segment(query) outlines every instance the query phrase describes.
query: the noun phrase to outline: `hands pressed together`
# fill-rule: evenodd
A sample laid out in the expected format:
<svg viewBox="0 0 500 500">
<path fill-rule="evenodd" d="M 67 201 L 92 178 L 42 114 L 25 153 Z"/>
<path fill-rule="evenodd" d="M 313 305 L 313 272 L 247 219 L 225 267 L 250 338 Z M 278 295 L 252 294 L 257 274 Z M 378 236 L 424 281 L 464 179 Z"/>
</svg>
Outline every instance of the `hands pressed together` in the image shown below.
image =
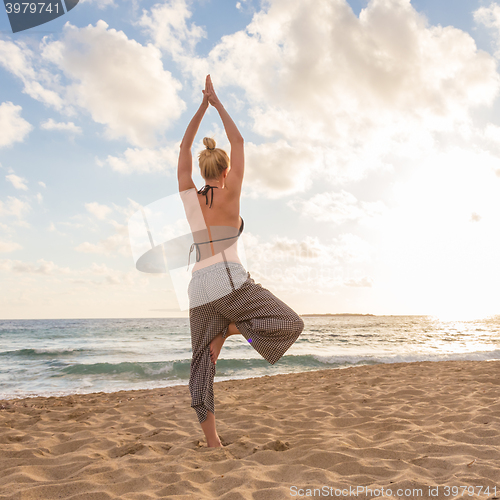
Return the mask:
<svg viewBox="0 0 500 500">
<path fill-rule="evenodd" d="M 203 104 L 210 104 L 216 108 L 221 105 L 221 103 L 218 98 L 214 90 L 210 75 L 207 75 L 205 84 L 205 88 L 206 89 L 202 90 L 203 94 Z"/>
</svg>

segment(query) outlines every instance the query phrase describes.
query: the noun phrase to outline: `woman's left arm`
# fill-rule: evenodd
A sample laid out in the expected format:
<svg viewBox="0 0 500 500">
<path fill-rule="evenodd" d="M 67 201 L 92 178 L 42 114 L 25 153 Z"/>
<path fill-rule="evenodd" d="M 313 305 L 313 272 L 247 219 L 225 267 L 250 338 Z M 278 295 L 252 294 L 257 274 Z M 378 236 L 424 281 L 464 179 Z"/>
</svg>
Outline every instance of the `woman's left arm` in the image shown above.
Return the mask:
<svg viewBox="0 0 500 500">
<path fill-rule="evenodd" d="M 178 163 L 178 172 L 177 172 L 179 188 L 179 192 L 196 187 L 192 179 L 192 156 L 191 149 L 200 124 L 209 104 L 208 99 L 204 94 L 203 102 L 202 103 L 189 124 L 187 128 L 180 146 L 180 153 Z"/>
</svg>

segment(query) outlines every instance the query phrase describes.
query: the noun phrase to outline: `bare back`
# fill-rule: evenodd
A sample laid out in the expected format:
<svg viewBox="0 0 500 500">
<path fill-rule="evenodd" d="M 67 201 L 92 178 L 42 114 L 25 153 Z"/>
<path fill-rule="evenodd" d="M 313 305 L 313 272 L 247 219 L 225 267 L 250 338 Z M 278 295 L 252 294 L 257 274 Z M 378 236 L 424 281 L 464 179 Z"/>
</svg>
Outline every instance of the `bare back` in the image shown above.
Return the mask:
<svg viewBox="0 0 500 500">
<path fill-rule="evenodd" d="M 207 227 L 214 226 L 231 226 L 239 229 L 241 223 L 239 214 L 240 210 L 240 192 L 236 193 L 226 186 L 223 188 L 215 188 L 211 190 L 205 195 L 197 193 L 198 198 L 205 222 Z M 206 184 L 210 185 L 209 180 Z M 213 202 L 212 199 L 212 192 L 213 194 Z"/>
<path fill-rule="evenodd" d="M 194 241 L 190 253 L 196 249 L 196 261 L 192 271 L 206 267 L 218 262 L 236 262 L 242 264 L 238 254 L 238 240 L 243 228 L 243 221 L 239 214 L 239 193 L 235 196 L 235 190 L 231 191 L 227 187 L 221 188 L 214 187 L 213 189 L 202 190 L 205 194 L 200 193 L 195 188 L 181 192 L 181 196 Z"/>
</svg>

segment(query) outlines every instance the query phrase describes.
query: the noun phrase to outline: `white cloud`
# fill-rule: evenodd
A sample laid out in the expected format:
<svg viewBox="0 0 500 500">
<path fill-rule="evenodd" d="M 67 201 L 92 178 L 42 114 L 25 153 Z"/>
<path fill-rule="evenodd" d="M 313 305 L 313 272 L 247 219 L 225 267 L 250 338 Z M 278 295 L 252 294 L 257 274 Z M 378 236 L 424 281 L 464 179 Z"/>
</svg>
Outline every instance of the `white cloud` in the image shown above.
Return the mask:
<svg viewBox="0 0 500 500">
<path fill-rule="evenodd" d="M 91 274 L 104 277 L 104 284 L 115 285 L 133 285 L 135 276 L 135 271 L 129 272 L 125 272 L 109 268 L 106 264 L 101 264 L 93 263 L 91 267 L 88 271 L 89 274 Z"/>
<path fill-rule="evenodd" d="M 264 193 L 271 197 L 276 197 L 294 192 L 307 190 L 311 184 L 310 173 L 312 169 L 320 164 L 316 152 L 312 149 L 299 146 L 291 146 L 285 141 L 281 140 L 274 143 L 268 143 L 257 145 L 250 142 L 245 144 L 245 181 L 251 189 L 254 195 L 258 193 Z"/>
<path fill-rule="evenodd" d="M 112 220 L 110 221 L 114 227 L 116 232 L 105 238 L 100 240 L 98 243 L 84 242 L 74 248 L 78 252 L 108 255 L 115 255 L 118 253 L 125 256 L 131 256 L 132 254 L 130 246 L 130 241 L 128 231 L 128 227 Z"/>
<path fill-rule="evenodd" d="M 52 233 L 56 233 L 59 235 L 63 236 L 67 236 L 67 234 L 59 230 L 54 223 L 52 220 L 48 226 L 46 226 L 46 230 Z"/>
<path fill-rule="evenodd" d="M 327 221 L 339 225 L 349 221 L 354 221 L 383 214 L 386 208 L 383 202 L 359 202 L 353 194 L 343 190 L 339 193 L 331 192 L 318 193 L 308 200 L 291 200 L 287 205 L 294 210 L 299 212 L 304 217 L 313 219 L 317 221 Z"/>
<path fill-rule="evenodd" d="M 346 286 L 357 287 L 368 287 L 368 288 L 373 286 L 373 279 L 369 277 L 363 276 L 365 277 L 357 278 L 352 278 L 344 281 L 344 285 Z"/>
<path fill-rule="evenodd" d="M 80 0 L 81 3 L 85 3 L 94 4 L 96 5 L 98 9 L 102 10 L 108 7 L 108 6 L 117 7 L 117 6 L 114 2 L 114 0 Z"/>
<path fill-rule="evenodd" d="M 319 242 L 318 238 L 312 237 L 306 237 L 304 240 L 300 241 L 283 236 L 274 236 L 270 242 L 264 243 L 260 242 L 260 238 L 249 233 L 245 233 L 243 239 L 245 246 L 246 252 L 249 258 L 260 263 L 274 263 L 292 260 L 295 262 L 316 262 L 327 252 L 326 247 Z"/>
<path fill-rule="evenodd" d="M 369 262 L 371 260 L 374 249 L 369 243 L 360 237 L 351 233 L 343 233 L 332 240 L 327 257 L 332 261 L 344 264 L 349 263 L 356 263 L 356 264 Z"/>
<path fill-rule="evenodd" d="M 27 94 L 34 99 L 54 107 L 59 110 L 64 109 L 63 101 L 58 93 L 58 79 L 45 69 L 41 68 L 35 69 L 41 63 L 39 55 L 34 53 L 24 41 L 13 42 L 0 40 L 0 65 L 4 66 L 4 68 L 23 81 L 24 87 L 23 92 Z M 55 88 L 56 90 L 49 89 L 51 87 Z"/>
<path fill-rule="evenodd" d="M 16 273 L 37 274 L 45 275 L 64 274 L 70 273 L 70 269 L 57 266 L 54 262 L 41 259 L 37 260 L 37 264 L 16 260 L 0 260 L 0 270 L 4 271 L 8 271 Z"/>
<path fill-rule="evenodd" d="M 96 161 L 99 166 L 108 165 L 113 170 L 123 174 L 129 174 L 135 172 L 143 173 L 164 172 L 168 173 L 175 171 L 177 165 L 179 150 L 177 145 L 157 149 L 143 148 L 128 148 L 121 157 L 117 157 L 109 155 L 104 161 L 97 159 Z"/>
<path fill-rule="evenodd" d="M 14 174 L 10 174 L 6 176 L 6 179 L 17 189 L 24 190 L 28 190 L 28 188 L 26 184 L 26 179 L 20 177 Z"/>
<path fill-rule="evenodd" d="M 498 58 L 500 58 L 500 6 L 494 2 L 492 2 L 489 7 L 481 7 L 473 12 L 474 19 L 477 23 L 482 24 L 487 27 L 496 30 L 495 35 L 495 44 L 497 48 L 495 55 Z"/>
<path fill-rule="evenodd" d="M 39 181 L 38 183 L 41 187 L 46 188 L 46 184 L 42 181 Z"/>
<path fill-rule="evenodd" d="M 206 34 L 202 28 L 192 23 L 189 27 L 186 22 L 192 15 L 188 8 L 187 3 L 183 0 L 168 0 L 163 4 L 157 4 L 152 7 L 150 13 L 143 9 L 143 14 L 137 24 L 145 28 L 152 38 L 157 47 L 168 50 L 176 59 L 185 56 L 186 53 L 193 54 L 196 45 Z"/>
<path fill-rule="evenodd" d="M 64 222 L 59 222 L 58 224 L 66 226 L 73 228 L 81 228 L 86 227 L 86 224 L 85 224 L 81 222 L 72 222 L 62 221 Z M 74 216 L 74 218 L 78 219 L 82 218 L 78 216 Z"/>
<path fill-rule="evenodd" d="M 43 197 L 41 193 L 37 193 L 35 197 L 39 204 L 41 204 L 43 201 Z"/>
<path fill-rule="evenodd" d="M 370 170 L 391 169 L 396 158 L 412 158 L 435 147 L 434 133 L 447 133 L 457 142 L 471 126 L 470 111 L 479 105 L 490 105 L 498 93 L 500 82 L 495 60 L 484 51 L 479 51 L 470 35 L 454 27 L 429 26 L 425 18 L 414 9 L 409 0 L 371 0 L 357 18 L 345 0 L 332 1 L 272 0 L 256 13 L 246 29 L 224 37 L 204 59 L 189 55 L 196 36 L 187 41 L 182 54 L 176 44 L 172 49 L 155 36 L 160 27 L 151 28 L 152 39 L 172 55 L 199 86 L 205 74 L 211 72 L 216 88 L 237 86 L 244 91 L 255 132 L 267 138 L 283 139 L 293 147 L 319 148 L 323 169 L 307 168 L 310 175 L 335 183 L 363 179 Z M 298 182 L 288 186 L 299 190 L 302 185 Z M 275 182 L 270 189 L 281 189 Z"/>
<path fill-rule="evenodd" d="M 243 233 L 243 238 L 246 253 L 252 261 L 272 263 L 291 261 L 301 264 L 310 264 L 317 263 L 323 266 L 342 264 L 368 262 L 373 252 L 371 245 L 358 236 L 351 233 L 344 233 L 326 242 L 322 241 L 317 237 L 308 236 L 301 241 L 283 236 L 275 236 L 268 242 L 262 243 L 259 237 L 249 233 Z"/>
<path fill-rule="evenodd" d="M 2 132 L 0 135 L 0 147 L 10 146 L 16 142 L 22 142 L 30 131 L 33 129 L 32 125 L 21 117 L 22 107 L 8 101 L 2 103 L 0 106 L 0 129 Z"/>
<path fill-rule="evenodd" d="M 119 285 L 123 289 L 133 289 L 136 291 L 148 285 L 149 277 L 139 273 L 134 269 L 127 272 L 111 268 L 105 264 L 99 264 L 94 262 L 91 266 L 85 269 L 74 272 L 75 278 L 70 281 L 72 285 L 80 285 L 96 287 L 102 287 L 108 285 Z"/>
<path fill-rule="evenodd" d="M 371 245 L 358 236 L 350 233 L 345 233 L 326 241 L 316 237 L 308 236 L 301 240 L 294 239 L 283 236 L 276 236 L 266 242 L 261 242 L 261 237 L 245 232 L 242 236 L 249 267 L 253 276 L 256 281 L 262 281 L 274 290 L 289 293 L 308 293 L 317 294 L 320 289 L 322 294 L 334 290 L 348 283 L 352 286 L 368 286 L 368 278 L 355 280 L 350 276 L 362 273 L 361 267 L 370 262 L 374 251 Z"/>
<path fill-rule="evenodd" d="M 129 204 L 125 207 L 120 206 L 114 203 L 113 202 L 114 209 L 125 216 L 125 220 L 126 220 L 128 225 L 128 219 L 143 206 L 137 202 L 136 201 L 129 198 L 127 198 Z"/>
<path fill-rule="evenodd" d="M 4 40 L 0 40 L 0 63 L 6 69 L 19 78 L 33 79 L 35 77 L 35 73 L 31 65 L 30 59 L 33 57 L 33 54 L 26 44 L 22 42 L 16 43 Z"/>
<path fill-rule="evenodd" d="M 176 120 L 184 109 L 185 105 L 178 95 L 181 85 L 171 74 L 163 68 L 161 52 L 151 44 L 144 46 L 134 40 L 128 39 L 124 32 L 108 28 L 108 24 L 99 19 L 95 27 L 91 25 L 83 28 L 77 28 L 69 23 L 65 25 L 62 39 L 54 42 L 47 41 L 42 51 L 44 59 L 57 65 L 69 79 L 75 81 L 66 90 L 66 101 L 90 112 L 94 121 L 105 125 L 108 138 L 124 137 L 136 146 L 149 147 L 155 144 L 157 132 L 163 131 Z"/>
<path fill-rule="evenodd" d="M 113 210 L 113 209 L 105 205 L 97 203 L 98 202 L 93 202 L 89 203 L 86 203 L 85 206 L 88 212 L 89 212 L 99 219 L 102 220 L 106 220 L 108 216 Z"/>
<path fill-rule="evenodd" d="M 47 130 L 67 131 L 74 134 L 78 134 L 82 133 L 81 127 L 77 126 L 72 122 L 56 122 L 51 118 L 41 124 L 41 128 Z"/>
<path fill-rule="evenodd" d="M 0 253 L 6 253 L 14 251 L 22 248 L 23 247 L 19 244 L 15 242 L 7 241 L 0 241 Z"/>
<path fill-rule="evenodd" d="M 0 216 L 11 215 L 16 217 L 21 220 L 24 216 L 31 208 L 29 203 L 18 198 L 10 196 L 8 196 L 6 202 L 2 202 L 0 199 Z"/>
</svg>

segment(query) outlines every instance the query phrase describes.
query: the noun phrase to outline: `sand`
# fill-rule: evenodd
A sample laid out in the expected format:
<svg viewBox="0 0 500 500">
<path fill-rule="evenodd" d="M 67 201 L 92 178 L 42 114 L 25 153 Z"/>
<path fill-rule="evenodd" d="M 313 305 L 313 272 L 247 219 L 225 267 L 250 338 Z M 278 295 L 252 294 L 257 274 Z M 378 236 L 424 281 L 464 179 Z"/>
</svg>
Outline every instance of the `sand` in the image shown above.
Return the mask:
<svg viewBox="0 0 500 500">
<path fill-rule="evenodd" d="M 187 499 L 266 500 L 298 498 L 500 498 L 500 362 L 473 362 L 451 361 L 365 366 L 215 383 L 217 426 L 224 448 L 208 449 L 191 405 L 187 386 L 151 390 L 0 401 L 0 499 L 44 500 L 51 499 L 96 500 L 116 498 L 141 500 L 163 498 Z"/>
</svg>

